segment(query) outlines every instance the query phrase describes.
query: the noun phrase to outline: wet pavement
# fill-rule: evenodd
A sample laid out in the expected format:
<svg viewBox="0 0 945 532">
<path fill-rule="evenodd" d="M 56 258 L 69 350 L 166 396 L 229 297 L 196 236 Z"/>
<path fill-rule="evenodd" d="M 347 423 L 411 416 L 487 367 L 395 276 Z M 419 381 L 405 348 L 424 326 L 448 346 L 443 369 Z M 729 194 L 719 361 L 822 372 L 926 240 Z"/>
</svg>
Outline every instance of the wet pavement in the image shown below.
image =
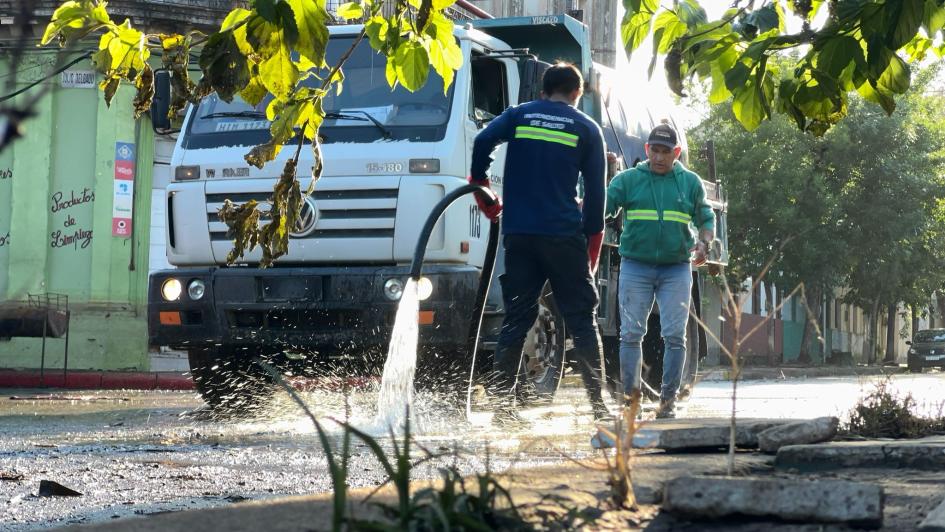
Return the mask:
<svg viewBox="0 0 945 532">
<path fill-rule="evenodd" d="M 193 508 L 219 506 L 241 501 L 328 491 L 330 486 L 326 462 L 311 424 L 286 397 L 280 397 L 263 417 L 253 420 L 212 420 L 194 394 L 175 392 L 51 392 L 44 390 L 0 390 L 0 531 L 21 531 Z M 593 427 L 583 392 L 570 378 L 552 405 L 527 410 L 526 417 L 534 423 L 531 431 L 494 430 L 487 413 L 476 413 L 468 423 L 463 413 L 447 407 L 434 396 L 421 395 L 416 401 L 417 441 L 432 456 L 414 470 L 416 478 L 434 477 L 439 467 L 454 464 L 469 474 L 490 467 L 496 471 L 557 463 L 592 455 L 588 443 Z M 748 382 L 739 384 L 739 415 L 750 417 L 809 417 L 845 414 L 881 377 Z M 731 409 L 729 382 L 700 383 L 678 414 L 693 417 L 725 417 Z M 927 374 L 918 376 L 902 375 L 891 378 L 895 390 L 912 393 L 921 409 L 928 413 L 938 413 L 945 398 L 945 374 Z M 375 486 L 384 478 L 366 446 L 356 441 L 351 449 L 350 486 Z M 368 389 L 350 396 L 351 423 L 377 436 L 386 432 L 373 420 L 376 392 Z M 304 392 L 307 405 L 322 419 L 345 417 L 344 397 L 337 392 Z M 37 497 L 40 480 L 51 480 L 83 493 L 80 497 Z M 336 435 L 341 433 L 330 420 L 325 425 Z M 382 443 L 389 449 L 391 440 L 383 438 Z M 426 453 L 417 449 L 418 459 Z"/>
</svg>

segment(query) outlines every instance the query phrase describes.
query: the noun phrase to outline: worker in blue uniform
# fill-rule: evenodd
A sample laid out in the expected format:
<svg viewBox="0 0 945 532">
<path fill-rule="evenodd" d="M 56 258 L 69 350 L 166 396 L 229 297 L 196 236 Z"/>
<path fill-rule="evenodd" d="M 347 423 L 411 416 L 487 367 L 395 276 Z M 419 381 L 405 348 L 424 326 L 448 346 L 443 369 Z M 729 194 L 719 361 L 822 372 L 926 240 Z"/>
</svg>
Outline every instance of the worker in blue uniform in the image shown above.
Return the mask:
<svg viewBox="0 0 945 532">
<path fill-rule="evenodd" d="M 517 408 L 525 382 L 522 360 L 524 341 L 538 314 L 538 302 L 546 282 L 550 283 L 555 302 L 575 343 L 571 356 L 583 378 L 595 419 L 601 419 L 610 415 L 602 399 L 603 359 L 602 345 L 596 322 L 598 298 L 594 277 L 600 253 L 604 224 L 606 158 L 602 131 L 595 121 L 576 108 L 583 93 L 583 80 L 580 72 L 573 64 L 559 63 L 550 67 L 543 76 L 543 99 L 511 107 L 491 122 L 475 139 L 471 165 L 470 183 L 487 187 L 493 149 L 502 142 L 507 143 L 502 204 L 491 206 L 477 196 L 481 210 L 494 222 L 501 212 L 505 254 L 505 273 L 500 277 L 505 309 L 505 315 L 495 354 L 495 387 L 501 403 L 495 415 L 498 422 L 521 422 Z M 578 198 L 579 179 L 583 179 L 583 200 Z"/>
</svg>

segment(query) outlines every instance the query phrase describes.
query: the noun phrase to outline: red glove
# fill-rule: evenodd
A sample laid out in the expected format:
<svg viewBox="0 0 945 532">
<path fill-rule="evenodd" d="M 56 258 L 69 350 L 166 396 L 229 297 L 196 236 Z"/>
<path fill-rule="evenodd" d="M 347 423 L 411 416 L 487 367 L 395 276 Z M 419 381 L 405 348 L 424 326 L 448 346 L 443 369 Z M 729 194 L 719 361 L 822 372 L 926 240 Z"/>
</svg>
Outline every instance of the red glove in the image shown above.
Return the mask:
<svg viewBox="0 0 945 532">
<path fill-rule="evenodd" d="M 590 272 L 593 276 L 596 272 L 598 267 L 604 233 L 603 231 L 587 236 L 588 242 L 587 251 L 590 268 Z"/>
<path fill-rule="evenodd" d="M 503 210 L 503 206 L 500 198 L 492 192 L 489 180 L 476 180 L 471 176 L 467 178 L 469 183 L 489 189 L 492 194 L 491 198 L 480 192 L 474 193 L 474 197 L 480 210 L 487 218 L 493 222 L 497 221 Z M 494 201 L 489 200 L 494 199 Z"/>
</svg>

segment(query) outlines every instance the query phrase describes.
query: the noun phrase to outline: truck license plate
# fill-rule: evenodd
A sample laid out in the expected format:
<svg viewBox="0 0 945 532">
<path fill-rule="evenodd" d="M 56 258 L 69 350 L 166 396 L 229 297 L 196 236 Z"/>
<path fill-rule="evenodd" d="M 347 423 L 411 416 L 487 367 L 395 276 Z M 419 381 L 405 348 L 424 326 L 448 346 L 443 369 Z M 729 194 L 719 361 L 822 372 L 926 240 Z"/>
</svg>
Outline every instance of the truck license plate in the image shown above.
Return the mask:
<svg viewBox="0 0 945 532">
<path fill-rule="evenodd" d="M 321 277 L 301 277 L 292 276 L 288 277 L 261 278 L 262 301 L 319 301 L 321 297 Z"/>
<path fill-rule="evenodd" d="M 927 355 L 926 360 L 931 361 L 936 361 L 940 360 L 945 359 L 945 355 L 936 355 L 934 356 L 928 356 Z"/>
</svg>

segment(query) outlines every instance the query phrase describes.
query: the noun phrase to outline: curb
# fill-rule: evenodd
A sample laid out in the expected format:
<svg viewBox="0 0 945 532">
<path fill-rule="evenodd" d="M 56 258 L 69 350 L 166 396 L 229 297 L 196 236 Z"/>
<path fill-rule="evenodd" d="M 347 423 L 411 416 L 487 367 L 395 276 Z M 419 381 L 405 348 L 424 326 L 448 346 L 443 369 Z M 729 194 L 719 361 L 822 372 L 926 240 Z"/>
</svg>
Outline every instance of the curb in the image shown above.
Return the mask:
<svg viewBox="0 0 945 532">
<path fill-rule="evenodd" d="M 50 388 L 73 389 L 122 389 L 187 391 L 195 389 L 189 373 L 171 372 L 131 372 L 109 371 L 70 371 L 65 375 L 60 371 L 46 371 L 42 376 L 38 370 L 0 370 L 0 388 Z"/>
<path fill-rule="evenodd" d="M 782 367 L 760 368 L 754 367 L 742 368 L 739 381 L 756 380 L 774 380 L 833 377 L 860 377 L 886 375 L 892 375 L 902 373 L 902 369 L 897 366 L 888 367 L 880 366 L 857 366 L 847 367 L 825 366 L 812 366 L 808 367 Z M 731 381 L 732 370 L 727 367 L 717 367 L 706 368 L 704 373 L 700 375 L 698 380 L 708 382 Z"/>
</svg>

